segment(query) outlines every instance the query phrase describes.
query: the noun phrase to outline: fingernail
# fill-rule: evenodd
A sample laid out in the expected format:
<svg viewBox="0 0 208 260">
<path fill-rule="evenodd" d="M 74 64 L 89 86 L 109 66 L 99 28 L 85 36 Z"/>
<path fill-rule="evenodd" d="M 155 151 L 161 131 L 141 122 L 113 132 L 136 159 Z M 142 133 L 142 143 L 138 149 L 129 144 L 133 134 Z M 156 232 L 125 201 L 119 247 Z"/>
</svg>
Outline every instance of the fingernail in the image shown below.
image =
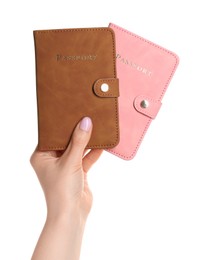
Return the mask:
<svg viewBox="0 0 208 260">
<path fill-rule="evenodd" d="M 91 128 L 92 124 L 92 122 L 90 118 L 89 117 L 85 117 L 81 120 L 80 125 L 81 126 L 79 126 L 81 130 L 88 132 Z"/>
</svg>

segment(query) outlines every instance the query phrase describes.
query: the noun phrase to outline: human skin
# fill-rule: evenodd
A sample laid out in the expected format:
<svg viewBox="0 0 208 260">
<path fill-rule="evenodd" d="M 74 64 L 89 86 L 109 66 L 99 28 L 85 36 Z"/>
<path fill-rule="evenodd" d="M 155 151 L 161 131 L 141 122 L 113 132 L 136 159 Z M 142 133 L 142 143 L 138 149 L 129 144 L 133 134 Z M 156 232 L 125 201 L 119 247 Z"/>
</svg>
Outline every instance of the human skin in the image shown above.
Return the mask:
<svg viewBox="0 0 208 260">
<path fill-rule="evenodd" d="M 90 118 L 85 117 L 78 124 L 75 129 L 71 140 L 68 146 L 64 152 L 49 151 L 45 152 L 38 151 L 36 147 L 30 159 L 31 164 L 36 173 L 43 190 L 45 196 L 47 208 L 47 214 L 46 221 L 35 248 L 31 260 L 78 260 L 80 255 L 82 239 L 86 221 L 92 205 L 92 194 L 89 188 L 87 180 L 87 173 L 91 167 L 98 159 L 103 151 L 99 149 L 95 149 L 88 152 L 85 148 L 90 139 L 92 128 L 92 123 Z"/>
</svg>

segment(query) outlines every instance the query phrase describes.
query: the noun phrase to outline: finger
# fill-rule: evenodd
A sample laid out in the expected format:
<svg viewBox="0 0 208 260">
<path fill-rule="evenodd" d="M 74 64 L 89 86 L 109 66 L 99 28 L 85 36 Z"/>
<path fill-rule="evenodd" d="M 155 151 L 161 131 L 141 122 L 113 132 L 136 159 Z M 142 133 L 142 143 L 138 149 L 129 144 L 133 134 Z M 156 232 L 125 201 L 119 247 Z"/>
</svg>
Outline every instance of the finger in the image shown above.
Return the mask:
<svg viewBox="0 0 208 260">
<path fill-rule="evenodd" d="M 77 163 L 81 162 L 85 149 L 90 139 L 92 130 L 92 122 L 90 118 L 88 117 L 84 117 L 78 124 L 75 129 L 73 133 L 72 138 L 69 144 L 62 157 L 63 157 L 66 159 L 70 158 L 70 161 L 74 161 L 72 162 Z"/>
<path fill-rule="evenodd" d="M 98 160 L 101 155 L 103 151 L 102 149 L 94 149 L 90 151 L 83 159 L 83 168 L 84 172 L 86 172 L 87 173 L 94 163 Z"/>
<path fill-rule="evenodd" d="M 62 155 L 63 151 L 42 151 L 38 150 L 38 144 L 35 149 L 30 158 L 30 162 L 33 168 L 35 168 L 39 165 L 41 165 L 44 160 L 49 159 L 53 159 L 58 158 Z"/>
<path fill-rule="evenodd" d="M 30 157 L 30 161 L 29 159 L 31 166 L 32 164 L 33 169 L 36 161 L 36 159 L 38 150 L 38 146 L 36 146 L 36 147 L 31 156 Z"/>
<path fill-rule="evenodd" d="M 37 146 L 32 154 L 30 158 L 30 162 L 35 171 L 38 169 L 41 164 L 42 160 L 42 159 L 44 156 L 44 152 L 42 152 L 38 150 L 38 146 Z"/>
</svg>

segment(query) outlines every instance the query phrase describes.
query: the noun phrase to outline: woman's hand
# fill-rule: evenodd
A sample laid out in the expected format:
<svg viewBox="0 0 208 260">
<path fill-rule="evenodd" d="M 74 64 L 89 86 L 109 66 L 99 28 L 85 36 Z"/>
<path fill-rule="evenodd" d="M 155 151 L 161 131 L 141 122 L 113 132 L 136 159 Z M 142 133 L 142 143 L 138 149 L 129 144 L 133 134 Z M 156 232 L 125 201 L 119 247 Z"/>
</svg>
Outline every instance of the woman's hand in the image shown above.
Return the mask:
<svg viewBox="0 0 208 260">
<path fill-rule="evenodd" d="M 93 164 L 97 161 L 103 151 L 98 149 L 91 150 L 88 154 L 85 148 L 90 139 L 92 128 L 92 123 L 90 118 L 85 117 L 76 127 L 71 140 L 67 148 L 64 153 L 52 151 L 44 152 L 39 151 L 36 149 L 32 155 L 30 161 L 36 173 L 45 195 L 47 207 L 47 220 L 33 255 L 33 260 L 48 259 L 52 260 L 57 259 L 61 260 L 63 259 L 78 260 L 79 258 L 82 237 L 85 224 L 87 217 L 92 205 L 92 195 L 87 182 L 87 173 Z"/>
</svg>

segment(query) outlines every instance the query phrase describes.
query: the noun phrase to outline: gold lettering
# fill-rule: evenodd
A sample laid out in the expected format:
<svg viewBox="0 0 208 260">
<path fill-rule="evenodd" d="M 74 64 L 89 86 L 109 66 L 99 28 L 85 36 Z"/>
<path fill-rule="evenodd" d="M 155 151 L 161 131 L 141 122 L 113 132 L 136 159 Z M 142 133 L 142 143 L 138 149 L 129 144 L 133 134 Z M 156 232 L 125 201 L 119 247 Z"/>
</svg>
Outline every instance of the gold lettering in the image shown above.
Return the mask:
<svg viewBox="0 0 208 260">
<path fill-rule="evenodd" d="M 98 55 L 90 55 L 92 54 L 86 55 L 65 55 L 57 54 L 56 56 L 56 60 L 60 62 L 61 61 L 92 61 L 96 60 L 97 56 Z"/>
<path fill-rule="evenodd" d="M 134 62 L 123 57 L 118 53 L 116 55 L 116 59 L 117 59 L 124 64 L 125 64 L 142 73 L 148 76 L 152 76 L 152 71 L 151 71 L 146 68 L 141 66 Z"/>
</svg>

